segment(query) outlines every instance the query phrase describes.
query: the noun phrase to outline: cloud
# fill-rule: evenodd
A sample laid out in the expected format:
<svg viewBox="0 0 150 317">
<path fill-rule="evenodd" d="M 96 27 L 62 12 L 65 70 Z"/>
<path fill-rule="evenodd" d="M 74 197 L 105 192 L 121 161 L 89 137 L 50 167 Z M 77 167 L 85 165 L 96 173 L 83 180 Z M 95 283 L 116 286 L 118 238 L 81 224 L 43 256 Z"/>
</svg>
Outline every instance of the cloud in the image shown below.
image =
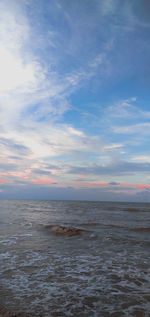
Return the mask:
<svg viewBox="0 0 150 317">
<path fill-rule="evenodd" d="M 58 129 L 55 128 L 55 137 L 53 137 L 53 144 L 56 139 L 56 146 L 51 146 L 49 140 L 49 151 L 44 137 L 40 137 L 41 129 L 43 135 L 50 134 L 54 127 L 53 123 L 60 119 L 63 114 L 70 109 L 70 105 L 68 101 L 70 95 L 92 77 L 94 76 L 99 65 L 105 64 L 104 54 L 97 53 L 91 60 L 91 58 L 81 67 L 75 70 L 61 74 L 58 68 L 54 71 L 48 64 L 47 56 L 44 63 L 39 55 L 35 55 L 30 49 L 31 43 L 35 30 L 24 13 L 28 11 L 23 10 L 24 5 L 19 5 L 16 1 L 14 7 L 9 6 L 9 0 L 2 7 L 2 11 L 8 12 L 2 18 L 3 33 L 0 39 L 0 61 L 3 71 L 0 78 L 2 93 L 0 97 L 1 127 L 2 137 L 6 136 L 10 139 L 7 144 L 10 151 L 14 148 L 14 152 L 20 152 L 25 153 L 25 149 L 29 148 L 30 153 L 33 152 L 37 154 L 37 143 L 39 143 L 39 153 L 43 152 L 47 155 L 55 153 L 59 147 L 57 143 L 58 135 L 60 139 L 65 136 L 66 130 L 68 135 L 59 143 L 68 144 L 73 151 L 71 144 L 76 148 L 75 141 L 72 140 L 72 136 L 76 134 L 82 138 L 82 145 L 85 149 L 85 142 L 91 143 L 86 137 L 82 137 L 82 133 L 79 129 L 75 129 L 69 125 L 60 124 Z M 49 31 L 49 36 L 57 36 L 57 32 Z M 32 46 L 40 45 L 34 40 Z M 10 43 L 11 43 L 10 38 L 13 38 L 13 48 Z M 29 137 L 27 130 L 31 132 L 32 137 Z M 24 27 L 24 34 L 22 37 L 22 29 Z M 9 153 L 12 157 L 14 153 Z M 51 51 L 50 57 L 53 55 Z M 45 34 L 40 35 L 45 37 Z M 30 148 L 29 144 L 33 145 Z"/>
<path fill-rule="evenodd" d="M 105 153 L 114 152 L 112 151 L 117 150 L 123 147 L 125 145 L 121 144 L 111 144 L 109 145 L 105 145 L 103 148 L 103 152 Z"/>
<path fill-rule="evenodd" d="M 32 172 L 36 174 L 47 175 L 52 173 L 49 171 L 44 170 L 40 169 L 33 169 Z"/>
<path fill-rule="evenodd" d="M 17 166 L 17 164 L 5 163 L 0 163 L 0 170 L 3 171 L 3 170 L 8 171 L 16 170 Z"/>
<path fill-rule="evenodd" d="M 110 117 L 113 118 L 132 118 L 141 112 L 141 110 L 136 107 L 133 103 L 135 103 L 136 99 L 134 96 L 133 98 L 122 100 L 111 105 L 105 110 Z"/>
<path fill-rule="evenodd" d="M 114 133 L 129 134 L 145 134 L 149 135 L 150 131 L 149 129 L 150 127 L 150 123 L 148 122 L 144 122 L 142 123 L 138 123 L 134 125 L 122 126 L 118 127 L 120 126 L 113 127 L 112 129 Z"/>
<path fill-rule="evenodd" d="M 21 156 L 30 154 L 30 152 L 29 147 L 25 146 L 22 144 L 15 143 L 15 141 L 14 140 L 2 137 L 0 139 L 0 145 L 4 150 L 4 148 L 8 150 L 12 153 L 17 153 L 21 155 Z"/>
<path fill-rule="evenodd" d="M 109 182 L 109 185 L 121 185 L 119 184 L 121 183 L 117 182 L 112 181 L 114 182 Z"/>
<path fill-rule="evenodd" d="M 139 155 L 131 157 L 131 161 L 139 162 L 144 163 L 150 163 L 150 156 L 146 155 Z"/>
<path fill-rule="evenodd" d="M 0 183 L 6 183 L 10 181 L 5 179 L 0 179 Z"/>
<path fill-rule="evenodd" d="M 124 119 L 132 120 L 143 119 L 150 119 L 150 111 L 144 110 L 141 104 L 140 106 L 136 97 L 132 97 L 132 98 L 121 100 L 114 103 L 106 108 L 105 111 L 106 115 L 112 119 L 119 119 L 117 120 Z"/>
<path fill-rule="evenodd" d="M 31 183 L 40 184 L 55 184 L 53 183 L 58 184 L 54 181 L 56 180 L 45 178 L 40 178 L 38 179 L 31 179 L 30 181 Z"/>
<path fill-rule="evenodd" d="M 150 192 L 149 188 L 145 188 L 144 190 L 136 193 L 136 199 L 138 199 L 140 201 L 148 201 L 149 203 L 150 199 Z"/>
<path fill-rule="evenodd" d="M 123 174 L 129 175 L 133 175 L 137 172 L 139 173 L 143 172 L 145 173 L 149 172 L 150 168 L 150 163 L 139 163 L 124 161 L 115 161 L 117 162 L 113 162 L 106 165 L 99 165 L 97 164 L 84 167 L 82 166 L 74 167 L 70 168 L 69 173 L 74 174 L 82 174 L 91 175 L 89 174 L 98 175 L 125 175 Z"/>
<path fill-rule="evenodd" d="M 38 55 L 32 53 L 30 47 L 34 45 L 31 42 L 34 31 L 30 24 L 28 18 L 24 15 L 25 10 L 23 10 L 24 5 L 15 3 L 14 7 L 12 7 L 8 0 L 6 3 L 1 6 L 1 17 L 2 17 L 0 26 L 3 31 L 0 35 L 0 66 L 1 70 L 0 77 L 0 88 L 1 92 L 0 103 L 1 116 L 3 124 L 10 124 L 14 126 L 16 122 L 23 121 L 27 114 L 31 116 L 32 108 L 37 103 L 34 115 L 34 121 L 46 116 L 49 114 L 60 115 L 69 108 L 65 96 L 65 91 L 68 86 L 67 79 L 60 78 L 59 74 L 49 69 L 47 64 L 43 65 Z"/>
</svg>

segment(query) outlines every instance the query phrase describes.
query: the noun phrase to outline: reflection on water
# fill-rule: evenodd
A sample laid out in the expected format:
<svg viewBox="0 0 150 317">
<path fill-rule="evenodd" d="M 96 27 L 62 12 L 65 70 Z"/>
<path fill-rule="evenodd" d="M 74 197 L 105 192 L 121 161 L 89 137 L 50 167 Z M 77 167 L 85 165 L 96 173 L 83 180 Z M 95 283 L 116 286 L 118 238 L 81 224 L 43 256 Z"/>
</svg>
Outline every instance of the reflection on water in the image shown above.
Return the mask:
<svg viewBox="0 0 150 317">
<path fill-rule="evenodd" d="M 33 201 L 13 201 L 0 201 L 0 287 L 1 305 L 11 311 L 29 312 L 34 316 L 86 316 L 149 316 L 150 306 L 150 297 L 149 293 L 150 283 L 149 249 L 150 245 L 150 204 L 144 204 L 107 203 L 97 202 Z M 69 227 L 68 226 L 84 229 L 81 235 L 74 236 L 58 235 L 45 228 L 46 224 Z"/>
</svg>

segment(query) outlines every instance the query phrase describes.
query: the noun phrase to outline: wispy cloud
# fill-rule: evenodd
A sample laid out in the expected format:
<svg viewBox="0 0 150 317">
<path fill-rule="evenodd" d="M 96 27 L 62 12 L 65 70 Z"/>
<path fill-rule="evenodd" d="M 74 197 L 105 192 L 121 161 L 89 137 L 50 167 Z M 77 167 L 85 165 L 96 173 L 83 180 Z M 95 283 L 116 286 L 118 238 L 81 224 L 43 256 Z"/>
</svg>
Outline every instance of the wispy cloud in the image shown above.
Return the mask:
<svg viewBox="0 0 150 317">
<path fill-rule="evenodd" d="M 31 179 L 30 181 L 31 183 L 40 184 L 54 184 L 55 182 L 55 180 L 46 178 L 39 178 L 37 179 Z"/>
<path fill-rule="evenodd" d="M 144 134 L 148 134 L 149 136 L 150 130 L 149 131 L 150 126 L 150 122 L 145 122 L 141 123 L 138 123 L 134 125 L 120 126 L 122 127 L 116 126 L 118 127 L 113 127 L 112 129 L 114 133 L 131 134 L 135 134 L 139 133 Z"/>
<path fill-rule="evenodd" d="M 149 172 L 150 168 L 150 164 L 148 163 L 140 163 L 125 161 L 117 160 L 108 164 L 98 165 L 98 164 L 86 166 L 87 167 L 83 166 L 74 167 L 70 168 L 70 173 L 75 174 L 82 174 L 91 175 L 89 174 L 98 175 L 123 175 L 125 174 L 130 175 L 134 175 L 136 172 L 141 173 L 139 172 L 145 173 Z"/>
<path fill-rule="evenodd" d="M 10 181 L 5 179 L 0 179 L 0 183 L 6 183 Z"/>
<path fill-rule="evenodd" d="M 139 162 L 144 163 L 150 163 L 150 156 L 146 155 L 139 155 L 131 157 L 131 161 Z"/>
</svg>

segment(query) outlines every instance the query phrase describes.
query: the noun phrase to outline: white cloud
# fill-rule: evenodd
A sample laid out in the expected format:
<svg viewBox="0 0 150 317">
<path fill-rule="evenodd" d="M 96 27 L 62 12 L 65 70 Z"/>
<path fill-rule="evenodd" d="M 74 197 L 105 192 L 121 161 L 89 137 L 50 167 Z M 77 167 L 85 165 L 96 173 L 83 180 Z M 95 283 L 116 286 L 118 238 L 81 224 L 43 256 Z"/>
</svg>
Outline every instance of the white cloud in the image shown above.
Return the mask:
<svg viewBox="0 0 150 317">
<path fill-rule="evenodd" d="M 134 96 L 133 98 L 122 100 L 107 107 L 106 112 L 108 117 L 110 116 L 112 118 L 119 118 L 117 119 L 124 118 L 132 118 L 138 115 L 141 110 L 136 106 L 132 103 L 136 101 L 136 99 Z"/>
<path fill-rule="evenodd" d="M 27 42 L 29 38 L 29 27 L 27 19 L 25 15 L 24 16 L 23 8 L 24 10 L 23 1 L 21 4 L 17 1 L 13 0 L 14 1 L 5 0 L 7 1 L 1 1 L 0 4 L 0 41 L 1 45 L 3 45 L 12 53 L 16 54 L 25 47 L 25 45 Z"/>
<path fill-rule="evenodd" d="M 18 58 L 14 57 L 11 53 L 2 46 L 0 46 L 0 92 L 1 94 L 7 92 L 9 92 L 15 89 L 21 89 L 25 90 L 25 87 L 27 90 L 29 85 L 33 85 L 33 89 L 36 82 L 35 73 L 35 66 L 34 64 L 30 64 L 24 65 L 20 58 Z"/>
<path fill-rule="evenodd" d="M 83 66 L 74 71 L 69 72 L 60 76 L 58 66 L 53 72 L 50 65 L 51 60 L 55 59 L 54 55 L 51 59 L 51 51 L 49 62 L 39 59 L 32 51 L 32 41 L 34 37 L 38 44 L 38 49 L 40 46 L 40 39 L 43 44 L 43 38 L 42 33 L 38 35 L 37 40 L 34 35 L 34 31 L 25 14 L 25 9 L 26 1 L 20 3 L 14 0 L 13 3 L 9 1 L 0 4 L 1 13 L 0 14 L 0 41 L 0 66 L 1 70 L 0 77 L 0 103 L 1 121 L 2 129 L 15 129 L 23 124 L 25 120 L 34 122 L 42 120 L 52 121 L 63 115 L 70 107 L 68 100 L 72 92 L 76 90 L 96 74 L 97 70 L 100 65 L 102 74 L 107 63 L 106 58 L 108 47 L 101 53 L 95 54 L 95 57 L 88 59 Z M 58 36 L 56 32 L 49 29 L 48 33 L 49 38 L 53 38 Z M 37 49 L 35 42 L 34 45 Z"/>
<path fill-rule="evenodd" d="M 116 144 L 114 144 L 116 143 L 104 146 L 103 151 L 106 153 L 111 152 L 115 150 L 117 150 L 123 147 L 124 145 L 120 143 Z"/>
<path fill-rule="evenodd" d="M 91 136 L 86 136 L 80 129 L 76 129 L 68 124 L 53 124 L 69 107 L 68 98 L 74 90 L 78 89 L 83 83 L 95 75 L 98 67 L 102 65 L 104 56 L 102 54 L 98 54 L 83 67 L 62 76 L 59 75 L 59 71 L 52 71 L 47 63 L 39 62 L 37 56 L 31 53 L 30 45 L 31 43 L 30 35 L 33 31 L 27 19 L 22 13 L 21 6 L 17 4 L 9 7 L 9 0 L 2 9 L 0 25 L 3 31 L 0 34 L 0 66 L 1 70 L 0 77 L 0 104 L 1 126 L 1 138 L 5 138 L 8 142 L 1 144 L 1 162 L 9 164 L 17 164 L 16 171 L 9 172 L 9 176 L 14 177 L 27 178 L 32 176 L 32 169 L 45 168 L 45 158 L 48 164 L 55 157 L 72 155 L 72 161 L 76 162 L 83 155 L 85 158 L 90 152 L 93 156 L 102 151 L 102 145 L 98 137 Z M 64 170 L 60 161 L 61 172 Z M 23 147 L 29 150 L 23 152 Z M 60 172 L 55 170 L 56 174 Z"/>
<path fill-rule="evenodd" d="M 143 106 L 142 105 L 138 106 L 134 103 L 137 101 L 136 97 L 132 97 L 132 98 L 119 101 L 120 102 L 115 103 L 107 108 L 107 114 L 113 118 L 120 118 L 139 119 L 145 119 L 145 118 L 149 119 L 150 117 L 150 111 L 143 110 Z"/>
<path fill-rule="evenodd" d="M 114 133 L 127 134 L 135 134 L 139 133 L 146 134 L 150 134 L 150 124 L 149 122 L 145 122 L 143 123 L 138 123 L 134 125 L 119 126 L 113 127 L 112 128 L 112 129 Z"/>
<path fill-rule="evenodd" d="M 134 156 L 130 158 L 131 160 L 132 161 L 146 163 L 146 162 L 150 163 L 150 156 L 146 155 L 136 155 L 138 156 Z"/>
</svg>

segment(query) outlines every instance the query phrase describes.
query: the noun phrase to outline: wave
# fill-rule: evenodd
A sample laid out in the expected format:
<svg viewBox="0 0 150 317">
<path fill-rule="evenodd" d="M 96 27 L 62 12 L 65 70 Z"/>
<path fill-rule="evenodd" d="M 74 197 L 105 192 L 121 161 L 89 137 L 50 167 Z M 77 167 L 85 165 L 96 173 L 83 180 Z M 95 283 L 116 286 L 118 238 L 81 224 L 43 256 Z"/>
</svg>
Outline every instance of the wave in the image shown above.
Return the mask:
<svg viewBox="0 0 150 317">
<path fill-rule="evenodd" d="M 112 224 L 108 224 L 107 227 L 113 228 L 124 229 L 128 229 L 128 227 L 117 225 Z"/>
<path fill-rule="evenodd" d="M 76 236 L 81 234 L 85 232 L 86 232 L 88 231 L 84 229 L 80 229 L 75 227 L 70 226 L 54 225 L 46 225 L 45 228 L 49 230 L 49 228 L 51 232 L 57 235 L 62 235 L 71 237 L 72 236 Z"/>
<path fill-rule="evenodd" d="M 88 223 L 84 223 L 78 224 L 81 226 L 95 226 L 99 225 L 99 223 L 89 222 Z"/>
</svg>

